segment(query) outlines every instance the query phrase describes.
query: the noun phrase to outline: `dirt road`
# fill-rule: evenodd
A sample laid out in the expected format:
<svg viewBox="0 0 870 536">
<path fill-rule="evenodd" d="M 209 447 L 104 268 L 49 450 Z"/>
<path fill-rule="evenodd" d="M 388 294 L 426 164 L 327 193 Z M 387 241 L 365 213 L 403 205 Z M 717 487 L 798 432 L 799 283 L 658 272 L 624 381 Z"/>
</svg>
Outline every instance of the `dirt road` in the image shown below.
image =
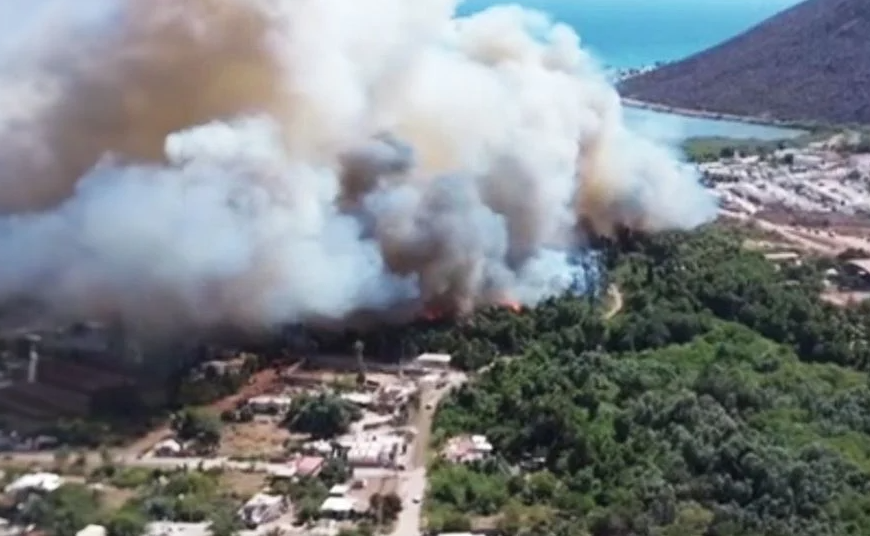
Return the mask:
<svg viewBox="0 0 870 536">
<path fill-rule="evenodd" d="M 762 219 L 754 218 L 748 215 L 721 210 L 721 215 L 728 218 L 750 223 L 760 229 L 775 234 L 791 245 L 812 253 L 832 257 L 850 248 L 870 250 L 870 240 L 862 238 L 840 234 L 824 229 L 816 229 L 773 223 Z"/>
</svg>

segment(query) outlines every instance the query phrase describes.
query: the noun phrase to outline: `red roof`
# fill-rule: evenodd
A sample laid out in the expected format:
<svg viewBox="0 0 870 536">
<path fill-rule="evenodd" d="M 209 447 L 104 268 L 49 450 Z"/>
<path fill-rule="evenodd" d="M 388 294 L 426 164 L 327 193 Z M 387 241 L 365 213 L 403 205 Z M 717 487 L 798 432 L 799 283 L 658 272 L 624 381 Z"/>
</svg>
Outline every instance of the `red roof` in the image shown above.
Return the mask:
<svg viewBox="0 0 870 536">
<path fill-rule="evenodd" d="M 321 470 L 325 460 L 323 457 L 311 456 L 304 456 L 296 460 L 295 464 L 297 473 L 302 476 L 314 476 Z"/>
</svg>

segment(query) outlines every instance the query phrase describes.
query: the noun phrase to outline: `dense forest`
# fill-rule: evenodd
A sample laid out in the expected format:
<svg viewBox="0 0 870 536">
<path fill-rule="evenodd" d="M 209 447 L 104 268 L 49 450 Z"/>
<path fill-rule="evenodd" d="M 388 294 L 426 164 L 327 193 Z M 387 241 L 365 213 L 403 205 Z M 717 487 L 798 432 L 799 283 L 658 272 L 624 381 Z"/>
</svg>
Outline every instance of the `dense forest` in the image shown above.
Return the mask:
<svg viewBox="0 0 870 536">
<path fill-rule="evenodd" d="M 649 237 L 623 236 L 602 246 L 609 275 L 625 297 L 622 312 L 605 321 L 599 305 L 570 295 L 517 315 L 499 310 L 485 311 L 453 330 L 431 329 L 419 335 L 426 345 L 452 351 L 469 370 L 489 365 L 471 382 L 453 394 L 437 413 L 435 442 L 462 432 L 487 434 L 498 453 L 494 459 L 468 467 L 434 461 L 427 505 L 429 527 L 435 530 L 462 530 L 480 522 L 494 523 L 508 535 L 810 536 L 870 534 L 870 394 L 866 373 L 870 361 L 868 309 L 839 310 L 818 300 L 822 266 L 814 262 L 779 271 L 758 253 L 742 250 L 740 236 L 713 227 L 689 234 L 675 233 Z"/>
</svg>

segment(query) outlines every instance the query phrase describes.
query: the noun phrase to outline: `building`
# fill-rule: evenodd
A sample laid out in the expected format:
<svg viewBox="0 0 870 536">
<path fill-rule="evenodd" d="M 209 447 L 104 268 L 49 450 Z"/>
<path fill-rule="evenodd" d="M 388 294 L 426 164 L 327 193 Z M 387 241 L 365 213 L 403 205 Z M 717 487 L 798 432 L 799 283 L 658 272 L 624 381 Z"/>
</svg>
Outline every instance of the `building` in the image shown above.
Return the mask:
<svg viewBox="0 0 870 536">
<path fill-rule="evenodd" d="M 320 509 L 321 516 L 326 518 L 335 519 L 349 519 L 355 515 L 356 501 L 348 497 L 340 497 L 330 496 L 325 500 Z"/>
<path fill-rule="evenodd" d="M 404 438 L 395 436 L 372 435 L 360 438 L 351 438 L 340 442 L 347 450 L 347 461 L 353 467 L 395 467 L 398 454 L 404 450 L 405 443 Z"/>
<path fill-rule="evenodd" d="M 175 522 L 165 521 L 156 521 L 148 524 L 144 536 L 212 536 L 209 527 L 209 523 L 204 522 L 200 523 Z"/>
<path fill-rule="evenodd" d="M 297 474 L 295 465 L 287 465 L 283 466 L 271 466 L 268 470 L 268 475 L 274 479 L 285 480 L 292 480 L 296 478 Z"/>
<path fill-rule="evenodd" d="M 445 369 L 449 368 L 452 358 L 451 354 L 430 353 L 425 353 L 418 356 L 415 360 L 415 364 L 425 369 Z"/>
<path fill-rule="evenodd" d="M 175 439 L 170 438 L 162 441 L 155 445 L 153 452 L 155 456 L 162 457 L 172 457 L 181 455 L 183 453 L 184 449 L 183 445 Z"/>
<path fill-rule="evenodd" d="M 377 429 L 392 424 L 395 418 L 392 414 L 388 415 L 377 415 L 363 419 L 360 423 L 363 430 L 366 431 Z"/>
<path fill-rule="evenodd" d="M 302 477 L 315 477 L 320 474 L 325 462 L 325 458 L 321 456 L 300 456 L 288 461 L 286 465 L 281 466 L 273 465 L 268 471 L 271 477 L 282 479 L 294 479 Z"/>
<path fill-rule="evenodd" d="M 764 256 L 767 260 L 776 264 L 782 264 L 801 265 L 801 258 L 799 254 L 795 252 L 786 251 L 784 252 L 774 252 L 766 253 Z"/>
<path fill-rule="evenodd" d="M 247 400 L 247 406 L 255 413 L 273 415 L 284 415 L 289 411 L 292 404 L 292 398 L 288 396 L 274 396 L 264 395 L 251 398 Z"/>
<path fill-rule="evenodd" d="M 333 455 L 335 448 L 331 442 L 324 440 L 315 440 L 303 444 L 302 448 L 302 452 L 314 454 L 322 456 L 329 456 Z"/>
<path fill-rule="evenodd" d="M 482 460 L 492 454 L 493 447 L 486 437 L 481 435 L 474 435 L 470 436 L 459 436 L 449 440 L 442 454 L 446 460 L 456 463 L 469 463 Z"/>
<path fill-rule="evenodd" d="M 329 491 L 329 496 L 334 497 L 343 497 L 347 495 L 351 490 L 351 486 L 347 484 L 335 484 Z"/>
<path fill-rule="evenodd" d="M 28 493 L 32 492 L 45 493 L 50 493 L 61 487 L 64 483 L 64 479 L 59 475 L 52 473 L 44 473 L 33 473 L 22 476 L 5 487 L 5 492 L 9 494 Z"/>
<path fill-rule="evenodd" d="M 276 520 L 287 510 L 287 502 L 282 496 L 259 493 L 251 498 L 239 511 L 238 515 L 246 526 L 252 529 L 264 523 Z"/>
<path fill-rule="evenodd" d="M 375 401 L 375 397 L 371 394 L 367 393 L 350 392 L 352 393 L 343 393 L 340 395 L 341 399 L 363 408 L 371 407 Z"/>
<path fill-rule="evenodd" d="M 98 525 L 89 525 L 84 528 L 76 533 L 76 536 L 106 536 L 107 530 L 104 526 Z"/>
<path fill-rule="evenodd" d="M 412 382 L 408 382 L 401 385 L 390 385 L 384 386 L 377 391 L 374 405 L 371 407 L 374 411 L 391 413 L 404 406 L 408 403 L 413 395 L 418 391 L 418 387 Z"/>
<path fill-rule="evenodd" d="M 325 458 L 320 456 L 303 456 L 296 459 L 294 463 L 296 470 L 296 474 L 301 477 L 315 477 L 320 474 L 325 462 Z"/>
</svg>

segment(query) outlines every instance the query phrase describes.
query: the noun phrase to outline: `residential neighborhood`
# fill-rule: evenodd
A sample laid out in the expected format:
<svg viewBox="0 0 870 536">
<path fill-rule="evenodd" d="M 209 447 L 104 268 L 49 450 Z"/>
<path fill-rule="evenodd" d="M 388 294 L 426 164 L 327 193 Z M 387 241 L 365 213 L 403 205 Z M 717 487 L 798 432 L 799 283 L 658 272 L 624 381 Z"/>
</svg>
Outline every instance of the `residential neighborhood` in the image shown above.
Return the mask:
<svg viewBox="0 0 870 536">
<path fill-rule="evenodd" d="M 237 475 L 260 485 L 248 485 L 241 499 L 235 515 L 239 534 L 335 534 L 362 524 L 377 532 L 408 536 L 422 533 L 422 497 L 425 492 L 429 429 L 440 398 L 467 380 L 467 376 L 450 368 L 450 355 L 426 353 L 398 367 L 372 367 L 361 377 L 351 359 L 344 369 L 291 367 L 264 392 L 237 401 L 235 408 L 218 416 L 195 412 L 177 416 L 171 431 L 140 453 L 118 453 L 110 461 L 96 461 L 92 454 L 75 461 L 77 470 L 70 474 L 71 465 L 59 462 L 56 452 L 21 446 L 7 450 L 7 466 L 54 467 L 56 472 L 47 470 L 25 471 L 5 484 L 4 493 L 13 508 L 23 508 L 34 494 L 46 496 L 66 486 L 86 485 L 96 493 L 130 493 L 95 475 L 107 469 L 106 462 L 124 471 L 150 471 L 163 476 L 147 485 L 156 489 L 184 475 L 206 474 L 219 483 L 228 475 Z M 492 448 L 483 436 L 450 439 L 446 447 L 454 463 L 467 463 L 489 454 Z M 209 523 L 167 520 L 148 523 L 145 534 L 156 536 L 211 535 Z M 83 527 L 77 536 L 105 535 L 106 528 L 96 524 Z M 314 420 L 307 418 L 310 411 L 332 412 Z M 88 477 L 86 466 L 97 465 Z"/>
</svg>

